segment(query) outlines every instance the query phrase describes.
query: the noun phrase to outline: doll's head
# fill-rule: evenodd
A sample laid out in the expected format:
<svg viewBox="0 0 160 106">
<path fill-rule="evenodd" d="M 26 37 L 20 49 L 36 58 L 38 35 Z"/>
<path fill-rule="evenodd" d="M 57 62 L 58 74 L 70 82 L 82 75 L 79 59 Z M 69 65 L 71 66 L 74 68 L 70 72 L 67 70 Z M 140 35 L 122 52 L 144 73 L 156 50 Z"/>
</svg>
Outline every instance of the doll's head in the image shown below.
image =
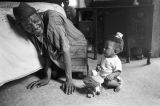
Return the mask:
<svg viewBox="0 0 160 106">
<path fill-rule="evenodd" d="M 105 41 L 104 50 L 104 56 L 110 58 L 108 57 L 112 57 L 119 53 L 123 51 L 123 47 L 124 43 L 122 38 L 123 36 L 123 34 L 119 32 L 116 33 L 116 34 Z"/>
</svg>

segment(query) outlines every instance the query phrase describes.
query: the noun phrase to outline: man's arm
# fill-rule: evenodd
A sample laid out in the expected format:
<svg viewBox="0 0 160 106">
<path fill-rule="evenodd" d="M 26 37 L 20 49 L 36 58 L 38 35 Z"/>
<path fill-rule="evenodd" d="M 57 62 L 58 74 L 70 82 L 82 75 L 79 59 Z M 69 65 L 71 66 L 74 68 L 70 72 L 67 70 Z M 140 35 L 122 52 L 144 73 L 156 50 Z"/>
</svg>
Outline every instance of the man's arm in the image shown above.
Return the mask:
<svg viewBox="0 0 160 106">
<path fill-rule="evenodd" d="M 68 93 L 68 95 L 73 93 L 75 89 L 75 86 L 73 85 L 72 78 L 72 69 L 71 62 L 71 58 L 69 50 L 68 51 L 64 51 L 64 55 L 63 53 L 64 59 L 65 70 L 66 78 L 66 84 L 65 82 L 62 86 L 62 88 L 67 95 Z"/>
<path fill-rule="evenodd" d="M 31 83 L 27 86 L 27 89 L 34 89 L 32 88 L 37 87 L 38 88 L 48 84 L 51 78 L 51 72 L 52 72 L 49 61 L 47 58 L 45 66 L 43 70 L 44 72 L 45 70 L 46 76 L 44 78 L 37 81 L 35 81 Z"/>
<path fill-rule="evenodd" d="M 50 26 L 47 28 L 51 27 L 49 28 L 55 28 L 52 31 L 53 35 L 54 34 L 53 38 L 54 36 L 54 41 L 52 42 L 56 45 L 54 45 L 59 51 L 63 53 L 63 58 L 64 68 L 66 76 L 66 81 L 62 86 L 63 91 L 67 94 L 72 94 L 75 89 L 75 88 L 72 81 L 72 71 L 70 51 L 70 42 L 68 38 L 66 37 L 71 35 L 66 35 L 71 33 L 66 32 L 69 31 L 65 29 L 67 29 L 66 24 L 69 24 L 64 22 L 64 20 L 66 20 L 66 18 L 60 14 L 54 11 L 48 11 L 48 16 L 49 21 L 48 21 Z M 51 38 L 52 40 L 52 36 L 50 36 Z M 60 68 L 62 68 L 61 66 Z"/>
<path fill-rule="evenodd" d="M 71 63 L 71 59 L 70 52 L 69 51 L 65 51 L 64 54 L 64 59 L 65 69 L 66 77 L 66 81 L 72 81 L 72 69 L 71 66 L 72 68 Z"/>
</svg>

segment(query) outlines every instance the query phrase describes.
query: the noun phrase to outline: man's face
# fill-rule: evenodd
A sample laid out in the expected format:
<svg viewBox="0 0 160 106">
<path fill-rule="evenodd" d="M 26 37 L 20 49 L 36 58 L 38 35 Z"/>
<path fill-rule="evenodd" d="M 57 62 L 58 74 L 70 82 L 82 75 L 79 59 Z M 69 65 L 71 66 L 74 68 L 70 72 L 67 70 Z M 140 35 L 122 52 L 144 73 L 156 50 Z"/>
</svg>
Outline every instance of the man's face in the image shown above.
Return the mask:
<svg viewBox="0 0 160 106">
<path fill-rule="evenodd" d="M 44 28 L 43 30 L 44 26 L 43 23 L 41 19 L 37 14 L 34 14 L 32 15 L 28 18 L 20 23 L 22 24 L 22 25 L 26 32 L 27 31 L 29 33 L 30 33 L 37 36 L 37 37 L 43 34 L 43 32 Z"/>
<path fill-rule="evenodd" d="M 69 5 L 69 0 L 64 0 L 63 3 L 66 7 L 67 6 Z"/>
<path fill-rule="evenodd" d="M 104 52 L 104 56 L 107 57 L 111 57 L 115 55 L 115 42 L 111 41 L 106 41 L 108 42 L 105 42 Z"/>
</svg>

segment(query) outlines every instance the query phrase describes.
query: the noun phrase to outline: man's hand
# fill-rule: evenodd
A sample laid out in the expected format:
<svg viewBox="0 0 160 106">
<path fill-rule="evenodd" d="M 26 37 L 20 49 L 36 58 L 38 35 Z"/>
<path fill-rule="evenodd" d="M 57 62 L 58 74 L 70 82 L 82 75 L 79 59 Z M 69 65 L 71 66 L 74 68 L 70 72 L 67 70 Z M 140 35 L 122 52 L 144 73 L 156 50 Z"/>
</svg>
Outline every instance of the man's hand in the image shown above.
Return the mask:
<svg viewBox="0 0 160 106">
<path fill-rule="evenodd" d="M 75 90 L 75 86 L 73 85 L 72 78 L 72 67 L 71 62 L 72 64 L 71 59 L 70 53 L 69 49 L 65 48 L 64 49 L 64 53 L 63 54 L 64 58 L 65 72 L 66 78 L 66 82 L 62 85 L 62 89 L 65 93 L 69 95 L 72 94 Z M 65 45 L 63 43 L 65 42 L 62 42 L 62 45 Z M 65 47 L 67 47 L 66 45 Z"/>
<path fill-rule="evenodd" d="M 39 88 L 40 87 L 47 85 L 49 83 L 50 79 L 46 78 L 41 80 L 35 81 L 31 83 L 27 86 L 27 89 L 31 89 L 31 90 L 35 87 Z"/>
<path fill-rule="evenodd" d="M 69 81 L 66 81 L 62 86 L 62 90 L 67 94 L 69 95 L 73 93 L 75 91 L 75 87 L 73 83 Z"/>
</svg>

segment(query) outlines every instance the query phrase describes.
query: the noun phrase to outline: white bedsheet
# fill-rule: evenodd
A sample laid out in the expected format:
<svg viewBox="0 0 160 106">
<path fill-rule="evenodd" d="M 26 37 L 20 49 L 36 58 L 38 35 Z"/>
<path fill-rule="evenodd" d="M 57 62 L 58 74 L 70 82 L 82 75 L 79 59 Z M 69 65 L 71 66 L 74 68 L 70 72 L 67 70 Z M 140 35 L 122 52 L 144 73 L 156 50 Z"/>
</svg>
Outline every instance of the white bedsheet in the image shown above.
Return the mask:
<svg viewBox="0 0 160 106">
<path fill-rule="evenodd" d="M 28 40 L 26 40 L 13 30 L 8 22 L 6 15 L 6 14 L 10 14 L 12 13 L 12 9 L 0 9 L 0 83 L 1 85 L 5 83 L 16 79 L 21 78 L 35 72 L 36 71 L 41 68 L 41 66 L 39 62 L 36 50 L 32 43 Z"/>
<path fill-rule="evenodd" d="M 25 39 L 22 37 L 23 33 L 18 33 L 15 31 L 13 29 L 9 23 L 8 22 L 6 15 L 8 14 L 12 16 L 13 16 L 13 12 L 12 14 L 13 9 L 7 8 L 9 9 L 1 8 L 0 9 L 0 85 L 2 85 L 7 82 L 17 79 L 18 79 L 33 73 L 39 70 L 41 67 L 37 54 L 37 52 L 34 46 L 29 40 Z M 45 6 L 43 9 L 43 4 L 41 3 L 33 4 L 31 2 L 31 6 L 32 5 L 36 8 L 36 7 L 41 9 L 40 11 L 47 10 L 47 4 L 44 5 Z M 54 10 L 56 10 L 60 12 L 65 15 L 64 10 L 59 6 L 56 5 L 52 7 L 55 7 Z M 48 9 L 52 9 L 50 5 L 50 8 Z M 14 27 L 14 23 L 12 26 Z"/>
</svg>

